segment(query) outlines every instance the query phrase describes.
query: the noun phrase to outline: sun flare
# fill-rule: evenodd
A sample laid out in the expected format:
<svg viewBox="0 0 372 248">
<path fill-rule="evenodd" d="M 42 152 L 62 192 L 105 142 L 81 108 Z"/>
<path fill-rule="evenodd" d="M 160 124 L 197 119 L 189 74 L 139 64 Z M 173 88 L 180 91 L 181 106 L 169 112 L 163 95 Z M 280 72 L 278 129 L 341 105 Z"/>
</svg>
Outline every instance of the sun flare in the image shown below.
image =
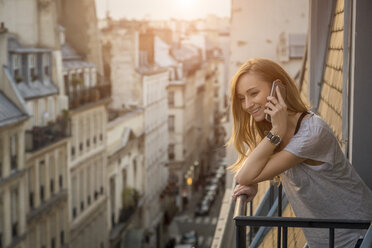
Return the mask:
<svg viewBox="0 0 372 248">
<path fill-rule="evenodd" d="M 176 0 L 177 3 L 179 7 L 185 9 L 189 9 L 195 7 L 195 4 L 196 0 Z"/>
</svg>

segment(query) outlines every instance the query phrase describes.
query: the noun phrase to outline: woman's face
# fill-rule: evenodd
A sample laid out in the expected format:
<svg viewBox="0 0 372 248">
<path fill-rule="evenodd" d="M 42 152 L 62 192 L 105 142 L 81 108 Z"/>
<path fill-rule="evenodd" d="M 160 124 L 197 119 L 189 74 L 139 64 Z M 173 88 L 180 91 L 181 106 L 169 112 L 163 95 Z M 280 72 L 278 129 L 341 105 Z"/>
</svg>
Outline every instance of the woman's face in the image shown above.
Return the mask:
<svg viewBox="0 0 372 248">
<path fill-rule="evenodd" d="M 256 122 L 260 122 L 264 120 L 265 115 L 264 111 L 265 109 L 265 105 L 267 102 L 267 97 L 269 96 L 271 88 L 271 84 L 261 79 L 261 77 L 251 73 L 247 73 L 240 77 L 236 87 L 237 99 L 240 101 L 242 109 L 250 114 L 254 118 Z"/>
</svg>

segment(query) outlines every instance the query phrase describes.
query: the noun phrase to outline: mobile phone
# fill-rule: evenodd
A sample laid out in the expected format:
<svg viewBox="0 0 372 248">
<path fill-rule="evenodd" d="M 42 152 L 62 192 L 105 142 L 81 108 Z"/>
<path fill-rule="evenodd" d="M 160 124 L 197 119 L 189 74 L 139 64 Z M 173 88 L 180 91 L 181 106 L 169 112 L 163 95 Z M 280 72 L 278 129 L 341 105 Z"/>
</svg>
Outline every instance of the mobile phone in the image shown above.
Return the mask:
<svg viewBox="0 0 372 248">
<path fill-rule="evenodd" d="M 280 80 L 275 80 L 272 84 L 271 93 L 270 91 L 270 96 L 272 96 L 278 98 L 277 95 L 276 90 L 275 90 L 277 85 L 278 86 L 282 97 L 285 101 L 286 97 L 286 89 L 283 83 L 282 84 Z M 269 114 L 265 114 L 265 119 L 270 122 L 271 122 L 271 116 Z"/>
</svg>

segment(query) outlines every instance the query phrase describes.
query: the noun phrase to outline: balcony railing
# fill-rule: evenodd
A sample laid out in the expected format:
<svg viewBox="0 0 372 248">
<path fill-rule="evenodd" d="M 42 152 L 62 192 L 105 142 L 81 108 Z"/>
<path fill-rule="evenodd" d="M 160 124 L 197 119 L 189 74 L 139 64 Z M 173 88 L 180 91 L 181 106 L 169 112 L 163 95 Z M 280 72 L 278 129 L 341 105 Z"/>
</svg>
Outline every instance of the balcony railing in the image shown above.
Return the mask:
<svg viewBox="0 0 372 248">
<path fill-rule="evenodd" d="M 246 197 L 245 195 L 239 196 L 236 202 L 234 213 L 234 218 L 236 229 L 236 248 L 247 248 L 246 226 L 255 227 L 277 227 L 277 248 L 287 248 L 288 238 L 288 227 L 299 228 L 324 228 L 329 229 L 329 247 L 334 247 L 335 229 L 369 229 L 360 248 L 372 247 L 372 229 L 371 220 L 352 220 L 348 219 L 344 220 L 334 219 L 318 219 L 308 218 L 286 217 L 281 217 L 282 205 L 282 188 L 278 186 L 278 217 L 268 217 L 246 216 L 247 203 L 245 203 Z M 250 231 L 249 246 L 252 242 L 252 232 Z M 252 204 L 250 209 L 252 210 Z M 251 211 L 250 215 L 252 215 Z"/>
<path fill-rule="evenodd" d="M 32 130 L 26 130 L 26 152 L 34 152 L 59 141 L 67 137 L 71 136 L 71 129 L 70 120 L 62 118 L 57 120 L 56 122 L 51 122 L 46 126 L 34 126 Z"/>
<path fill-rule="evenodd" d="M 98 85 L 87 88 L 80 89 L 76 89 L 72 88 L 70 92 L 68 92 L 69 100 L 69 108 L 71 109 L 75 109 L 85 105 L 99 101 L 110 97 L 111 95 L 111 85 L 109 84 L 106 84 L 102 85 Z"/>
</svg>

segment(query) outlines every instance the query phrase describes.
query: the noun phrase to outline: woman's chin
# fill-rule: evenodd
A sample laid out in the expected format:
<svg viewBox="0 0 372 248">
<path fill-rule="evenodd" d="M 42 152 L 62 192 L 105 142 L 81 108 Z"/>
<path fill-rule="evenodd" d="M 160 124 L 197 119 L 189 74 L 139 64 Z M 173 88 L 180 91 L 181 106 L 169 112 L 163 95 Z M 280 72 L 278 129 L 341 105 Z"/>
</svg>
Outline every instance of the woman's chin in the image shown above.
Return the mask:
<svg viewBox="0 0 372 248">
<path fill-rule="evenodd" d="M 253 114 L 253 117 L 256 123 L 257 122 L 261 122 L 266 120 L 264 117 L 264 115 L 260 115 L 254 116 Z"/>
</svg>

